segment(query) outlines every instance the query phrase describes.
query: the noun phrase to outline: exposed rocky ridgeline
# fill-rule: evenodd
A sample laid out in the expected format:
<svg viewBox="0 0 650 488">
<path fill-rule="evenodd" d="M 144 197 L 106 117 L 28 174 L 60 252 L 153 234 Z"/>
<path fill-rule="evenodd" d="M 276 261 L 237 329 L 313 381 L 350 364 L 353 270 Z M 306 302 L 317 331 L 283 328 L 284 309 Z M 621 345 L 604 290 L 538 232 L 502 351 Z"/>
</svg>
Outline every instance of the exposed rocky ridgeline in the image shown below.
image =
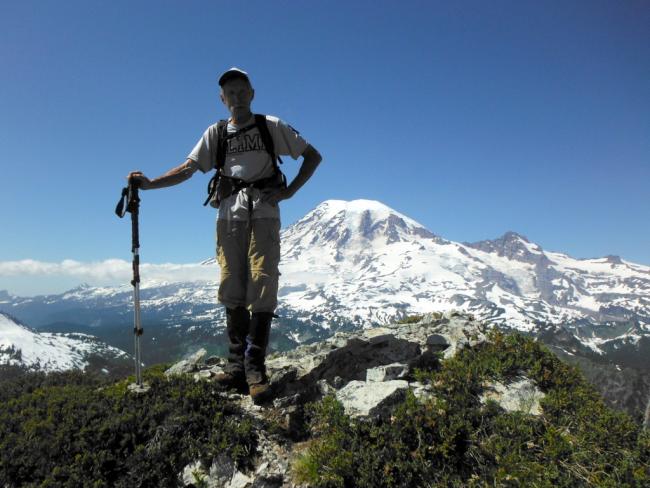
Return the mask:
<svg viewBox="0 0 650 488">
<path fill-rule="evenodd" d="M 650 435 L 627 415 L 610 410 L 577 371 L 563 363 L 539 343 L 520 334 L 507 334 L 464 313 L 429 314 L 420 320 L 351 332 L 339 332 L 323 341 L 273 355 L 267 360 L 273 395 L 264 406 L 254 406 L 249 397 L 225 390 L 211 379 L 223 366 L 224 360 L 200 350 L 172 366 L 150 367 L 143 372 L 149 387 L 137 393 L 128 387 L 133 378 L 114 383 L 73 372 L 32 375 L 0 384 L 0 486 L 97 486 L 136 487 L 164 486 L 250 488 L 337 486 L 372 488 L 418 486 L 647 486 L 650 481 Z"/>
<path fill-rule="evenodd" d="M 266 362 L 274 396 L 267 406 L 255 406 L 247 396 L 226 392 L 222 393 L 259 421 L 274 421 L 281 427 L 273 435 L 260 429 L 257 433 L 260 439 L 255 463 L 243 471 L 227 456 L 219 456 L 207 464 L 198 460 L 187 465 L 180 476 L 185 486 L 221 486 L 230 488 L 297 486 L 295 461 L 311 442 L 306 405 L 329 398 L 336 399 L 350 418 L 369 423 L 391 422 L 396 409 L 410 397 L 423 405 L 436 403 L 440 380 L 433 385 L 415 372 L 440 370 L 440 361 L 457 361 L 465 351 L 477 351 L 489 344 L 492 336 L 486 324 L 460 313 L 451 312 L 444 314 L 429 314 L 413 324 L 391 324 L 354 333 L 339 333 L 321 342 L 299 347 L 292 351 L 272 355 Z M 542 404 L 550 385 L 534 379 L 523 364 L 509 364 L 506 374 L 482 378 L 474 398 L 488 409 L 491 400 L 499 411 L 541 419 L 545 413 Z M 167 370 L 166 375 L 192 375 L 196 381 L 208 381 L 223 368 L 224 359 L 213 357 L 205 360 L 205 349 Z"/>
</svg>

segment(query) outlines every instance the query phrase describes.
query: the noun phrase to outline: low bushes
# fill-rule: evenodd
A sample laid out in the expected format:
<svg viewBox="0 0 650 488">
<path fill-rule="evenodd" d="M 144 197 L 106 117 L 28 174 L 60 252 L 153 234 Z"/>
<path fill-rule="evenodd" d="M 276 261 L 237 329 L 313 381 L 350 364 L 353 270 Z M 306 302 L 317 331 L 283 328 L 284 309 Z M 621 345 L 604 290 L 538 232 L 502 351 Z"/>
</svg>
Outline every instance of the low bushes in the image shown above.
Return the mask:
<svg viewBox="0 0 650 488">
<path fill-rule="evenodd" d="M 165 379 L 158 368 L 145 373 L 145 379 L 152 385 L 149 392 L 137 395 L 127 391 L 127 381 L 99 388 L 96 381 L 72 374 L 78 381 L 60 382 L 54 377 L 26 376 L 23 392 L 16 386 L 12 391 L 16 394 L 0 403 L 0 486 L 74 487 L 81 486 L 105 487 L 174 486 L 177 475 L 189 462 L 200 459 L 207 463 L 218 453 L 226 452 L 240 465 L 245 466 L 256 444 L 251 425 L 240 411 L 217 395 L 212 385 L 187 378 Z"/>
<path fill-rule="evenodd" d="M 542 345 L 520 335 L 507 335 L 496 331 L 491 333 L 489 342 L 471 350 L 467 349 L 427 371 L 417 372 L 418 379 L 432 385 L 435 398 L 422 402 L 410 395 L 391 417 L 382 421 L 353 421 L 344 415 L 341 405 L 332 397 L 311 406 L 310 426 L 313 438 L 307 450 L 294 464 L 294 475 L 298 481 L 321 487 L 530 486 L 567 487 L 584 486 L 638 487 L 650 485 L 650 436 L 624 414 L 611 411 L 576 369 L 563 363 Z M 507 380 L 520 375 L 530 377 L 547 394 L 542 403 L 543 415 L 537 417 L 516 412 L 506 414 L 494 401 L 483 405 L 479 399 L 485 380 Z"/>
</svg>

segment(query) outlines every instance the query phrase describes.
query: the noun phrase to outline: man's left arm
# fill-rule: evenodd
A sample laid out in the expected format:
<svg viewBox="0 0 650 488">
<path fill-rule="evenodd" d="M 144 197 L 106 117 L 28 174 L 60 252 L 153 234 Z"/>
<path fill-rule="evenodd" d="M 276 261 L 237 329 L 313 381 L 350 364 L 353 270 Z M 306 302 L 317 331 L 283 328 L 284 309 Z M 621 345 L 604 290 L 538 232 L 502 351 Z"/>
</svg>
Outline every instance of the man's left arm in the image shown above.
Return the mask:
<svg viewBox="0 0 650 488">
<path fill-rule="evenodd" d="M 291 198 L 311 177 L 322 160 L 322 156 L 320 154 L 312 145 L 308 145 L 302 153 L 303 161 L 297 175 L 286 188 L 270 194 L 266 199 L 266 201 L 272 204 L 276 204 L 277 202 Z"/>
</svg>

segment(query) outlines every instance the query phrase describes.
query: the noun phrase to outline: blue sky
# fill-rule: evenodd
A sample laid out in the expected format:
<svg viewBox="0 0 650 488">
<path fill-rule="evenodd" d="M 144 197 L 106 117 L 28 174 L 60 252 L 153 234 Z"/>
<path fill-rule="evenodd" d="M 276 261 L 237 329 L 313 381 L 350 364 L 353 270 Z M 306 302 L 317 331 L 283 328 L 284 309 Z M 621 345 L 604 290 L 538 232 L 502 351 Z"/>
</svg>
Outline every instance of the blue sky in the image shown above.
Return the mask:
<svg viewBox="0 0 650 488">
<path fill-rule="evenodd" d="M 415 219 L 443 238 L 469 242 L 497 237 L 512 229 L 544 247 L 580 258 L 618 254 L 631 261 L 650 265 L 649 192 L 650 162 L 650 4 L 646 1 L 588 1 L 406 1 L 402 2 L 274 1 L 223 2 L 219 1 L 50 1 L 0 2 L 0 204 L 1 212 L 0 264 L 28 259 L 53 264 L 69 259 L 85 262 L 130 258 L 130 226 L 112 213 L 126 174 L 137 168 L 154 178 L 183 161 L 206 127 L 227 114 L 218 97 L 216 77 L 233 64 L 249 71 L 256 91 L 253 110 L 277 115 L 298 129 L 325 157 L 315 176 L 293 199 L 282 203 L 283 225 L 289 225 L 325 199 L 376 199 Z M 183 185 L 143 194 L 141 225 L 142 260 L 151 263 L 193 263 L 214 254 L 214 212 L 201 206 L 209 176 L 199 174 Z M 29 294 L 29 287 L 0 266 L 0 288 Z M 299 166 L 289 158 L 283 168 L 291 177 Z"/>
</svg>

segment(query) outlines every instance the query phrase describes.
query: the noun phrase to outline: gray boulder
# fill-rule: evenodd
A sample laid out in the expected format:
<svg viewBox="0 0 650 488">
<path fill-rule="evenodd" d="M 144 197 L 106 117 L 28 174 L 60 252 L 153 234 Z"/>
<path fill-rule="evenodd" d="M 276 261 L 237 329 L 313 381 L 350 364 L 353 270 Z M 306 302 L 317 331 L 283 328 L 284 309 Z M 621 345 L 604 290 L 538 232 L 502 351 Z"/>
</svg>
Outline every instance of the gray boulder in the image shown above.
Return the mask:
<svg viewBox="0 0 650 488">
<path fill-rule="evenodd" d="M 408 375 L 409 371 L 408 365 L 400 363 L 392 363 L 392 364 L 380 366 L 366 370 L 366 381 L 371 382 L 381 382 L 404 378 Z"/>
<path fill-rule="evenodd" d="M 201 461 L 197 461 L 186 466 L 179 477 L 181 478 L 182 486 L 198 485 L 202 485 L 208 488 L 244 488 L 251 485 L 252 479 L 237 469 L 231 458 L 225 455 L 221 455 L 214 459 L 207 473 Z"/>
<path fill-rule="evenodd" d="M 205 349 L 202 348 L 189 357 L 180 361 L 165 371 L 165 376 L 170 376 L 190 373 L 196 371 L 200 362 L 201 362 L 207 353 Z"/>
<path fill-rule="evenodd" d="M 540 400 L 544 398 L 545 394 L 539 390 L 532 380 L 525 378 L 520 378 L 508 384 L 504 384 L 500 382 L 496 382 L 485 385 L 487 390 L 480 398 L 482 403 L 486 403 L 489 400 L 494 400 L 505 410 L 510 412 L 517 411 L 533 415 L 541 415 L 542 411 L 540 404 Z"/>
<path fill-rule="evenodd" d="M 352 417 L 374 417 L 383 416 L 389 413 L 392 406 L 404 399 L 409 386 L 408 382 L 401 380 L 393 380 L 382 382 L 367 382 L 354 380 L 350 382 L 336 393 L 336 398 L 342 403 L 346 414 Z"/>
</svg>

